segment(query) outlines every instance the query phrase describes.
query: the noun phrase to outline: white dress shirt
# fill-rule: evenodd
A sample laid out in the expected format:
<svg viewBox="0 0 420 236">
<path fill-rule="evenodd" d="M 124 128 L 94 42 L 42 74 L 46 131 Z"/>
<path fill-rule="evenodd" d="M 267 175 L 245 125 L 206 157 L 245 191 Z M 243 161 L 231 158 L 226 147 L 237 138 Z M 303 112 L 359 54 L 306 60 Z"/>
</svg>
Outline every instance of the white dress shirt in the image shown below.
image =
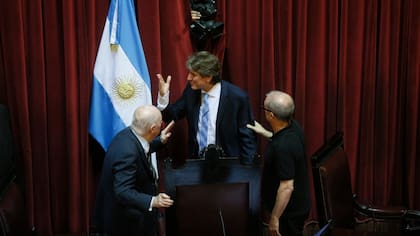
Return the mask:
<svg viewBox="0 0 420 236">
<path fill-rule="evenodd" d="M 138 135 L 137 134 L 132 128 L 131 130 L 132 132 L 137 138 L 141 144 L 144 150 L 146 157 L 148 153 L 150 148 L 150 144 L 142 137 Z M 152 198 L 149 205 L 149 209 L 147 210 L 152 211 L 152 204 L 155 197 L 156 196 L 152 196 Z M 153 168 L 155 168 L 154 165 Z"/>
<path fill-rule="evenodd" d="M 209 96 L 208 100 L 209 104 L 209 123 L 208 130 L 207 145 L 210 144 L 215 144 L 216 142 L 216 126 L 217 114 L 220 100 L 221 88 L 221 82 L 217 82 L 207 93 Z M 160 93 L 158 93 L 157 106 L 158 109 L 162 111 L 163 110 L 168 106 L 169 102 L 169 92 L 163 96 L 160 96 Z M 203 94 L 206 93 L 203 89 L 201 98 L 203 101 Z"/>
<path fill-rule="evenodd" d="M 220 99 L 221 87 L 220 83 L 216 83 L 207 93 L 208 94 L 209 112 L 209 120 L 207 136 L 207 145 L 216 143 L 216 125 L 217 115 Z M 204 96 L 205 92 L 206 91 L 202 91 L 202 101 Z"/>
</svg>

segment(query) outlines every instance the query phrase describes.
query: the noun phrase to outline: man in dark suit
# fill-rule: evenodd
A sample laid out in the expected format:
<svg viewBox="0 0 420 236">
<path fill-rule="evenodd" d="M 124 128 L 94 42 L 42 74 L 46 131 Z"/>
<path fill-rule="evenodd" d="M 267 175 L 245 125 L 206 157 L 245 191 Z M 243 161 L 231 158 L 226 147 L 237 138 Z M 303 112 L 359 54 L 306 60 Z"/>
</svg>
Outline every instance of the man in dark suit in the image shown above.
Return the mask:
<svg viewBox="0 0 420 236">
<path fill-rule="evenodd" d="M 171 76 L 167 77 L 166 82 L 161 75 L 158 73 L 159 85 L 158 108 L 163 110 L 163 116 L 165 121 L 170 120 L 178 120 L 186 117 L 188 123 L 189 153 L 190 157 L 198 157 L 201 151 L 209 144 L 215 144 L 221 147 L 227 156 L 240 157 L 243 164 L 251 164 L 256 152 L 256 138 L 254 132 L 246 128 L 246 123 L 253 123 L 253 115 L 250 107 L 248 95 L 242 90 L 236 86 L 226 81 L 222 81 L 220 76 L 221 64 L 216 56 L 206 51 L 201 51 L 195 53 L 188 58 L 186 65 L 189 72 L 187 78 L 188 83 L 181 97 L 173 104 L 169 105 L 169 91 Z M 204 103 L 208 103 L 208 116 L 203 118 Z M 203 131 L 207 134 L 202 135 Z"/>
<path fill-rule="evenodd" d="M 135 110 L 133 117 L 132 125 L 119 132 L 113 139 L 109 147 L 104 160 L 101 179 L 96 201 L 96 206 L 93 223 L 97 228 L 97 230 L 102 232 L 106 235 L 134 235 L 155 236 L 157 231 L 157 208 L 169 207 L 173 204 L 173 200 L 165 193 L 158 193 L 156 174 L 150 162 L 150 153 L 155 151 L 164 144 L 171 135 L 170 130 L 174 123 L 172 122 L 161 132 L 162 115 L 156 107 L 152 106 L 141 106 Z M 160 137 L 156 138 L 160 133 Z"/>
</svg>

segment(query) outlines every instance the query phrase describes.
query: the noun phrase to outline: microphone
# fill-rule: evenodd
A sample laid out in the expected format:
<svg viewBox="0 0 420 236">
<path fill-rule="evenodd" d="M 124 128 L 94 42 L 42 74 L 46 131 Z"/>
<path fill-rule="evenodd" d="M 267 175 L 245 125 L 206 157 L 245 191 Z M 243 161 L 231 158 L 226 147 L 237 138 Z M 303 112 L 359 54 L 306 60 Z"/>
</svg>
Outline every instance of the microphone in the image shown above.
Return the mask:
<svg viewBox="0 0 420 236">
<path fill-rule="evenodd" d="M 219 209 L 219 215 L 221 223 L 222 229 L 222 235 L 225 236 L 226 236 L 225 227 L 223 218 L 221 209 Z"/>
</svg>

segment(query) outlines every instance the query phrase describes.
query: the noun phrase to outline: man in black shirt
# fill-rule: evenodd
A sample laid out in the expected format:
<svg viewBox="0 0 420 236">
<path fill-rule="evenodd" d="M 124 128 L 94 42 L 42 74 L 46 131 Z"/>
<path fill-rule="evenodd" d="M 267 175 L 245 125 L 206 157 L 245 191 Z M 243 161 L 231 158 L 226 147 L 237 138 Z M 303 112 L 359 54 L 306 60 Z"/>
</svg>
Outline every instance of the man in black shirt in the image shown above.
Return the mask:
<svg viewBox="0 0 420 236">
<path fill-rule="evenodd" d="M 271 138 L 271 142 L 269 143 L 264 155 L 264 166 L 261 186 L 262 196 L 262 205 L 264 229 L 264 235 L 282 235 L 286 236 L 295 235 L 302 235 L 304 222 L 308 216 L 310 208 L 310 198 L 308 178 L 308 174 L 303 131 L 299 124 L 293 119 L 294 107 L 294 102 L 290 95 L 279 91 L 271 91 L 266 96 L 264 103 L 265 117 L 272 129 L 273 133 L 264 129 L 259 123 L 255 122 L 255 125 L 248 125 L 249 128 L 267 137 Z"/>
</svg>

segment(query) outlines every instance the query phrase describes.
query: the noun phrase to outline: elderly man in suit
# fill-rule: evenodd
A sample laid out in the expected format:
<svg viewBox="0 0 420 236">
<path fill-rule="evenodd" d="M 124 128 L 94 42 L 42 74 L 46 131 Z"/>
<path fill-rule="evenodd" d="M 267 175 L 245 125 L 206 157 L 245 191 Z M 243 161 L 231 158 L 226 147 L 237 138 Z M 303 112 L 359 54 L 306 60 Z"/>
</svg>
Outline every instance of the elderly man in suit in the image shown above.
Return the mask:
<svg viewBox="0 0 420 236">
<path fill-rule="evenodd" d="M 172 121 L 161 133 L 162 113 L 155 107 L 150 105 L 140 107 L 135 110 L 131 126 L 124 129 L 115 136 L 112 141 L 105 156 L 103 166 L 99 189 L 97 196 L 94 220 L 98 231 L 102 231 L 106 235 L 134 235 L 155 236 L 157 232 L 157 208 L 164 208 L 169 207 L 173 204 L 173 200 L 165 193 L 158 193 L 158 189 L 156 175 L 150 161 L 150 153 L 155 151 L 164 144 L 171 135 L 170 130 L 174 124 Z"/>
<path fill-rule="evenodd" d="M 252 112 L 250 107 L 248 95 L 238 87 L 226 81 L 221 80 L 221 64 L 216 56 L 206 51 L 199 51 L 190 56 L 186 63 L 187 68 L 189 71 L 187 78 L 188 83 L 181 97 L 174 103 L 169 105 L 169 91 L 171 76 L 167 76 L 166 82 L 160 73 L 157 75 L 159 82 L 158 108 L 163 110 L 163 116 L 165 121 L 172 120 L 179 120 L 186 117 L 188 123 L 189 153 L 190 157 L 198 157 L 201 151 L 209 144 L 215 144 L 221 147 L 227 156 L 240 157 L 243 164 L 251 164 L 256 153 L 256 140 L 255 133 L 247 128 L 246 125 L 254 121 Z"/>
</svg>

